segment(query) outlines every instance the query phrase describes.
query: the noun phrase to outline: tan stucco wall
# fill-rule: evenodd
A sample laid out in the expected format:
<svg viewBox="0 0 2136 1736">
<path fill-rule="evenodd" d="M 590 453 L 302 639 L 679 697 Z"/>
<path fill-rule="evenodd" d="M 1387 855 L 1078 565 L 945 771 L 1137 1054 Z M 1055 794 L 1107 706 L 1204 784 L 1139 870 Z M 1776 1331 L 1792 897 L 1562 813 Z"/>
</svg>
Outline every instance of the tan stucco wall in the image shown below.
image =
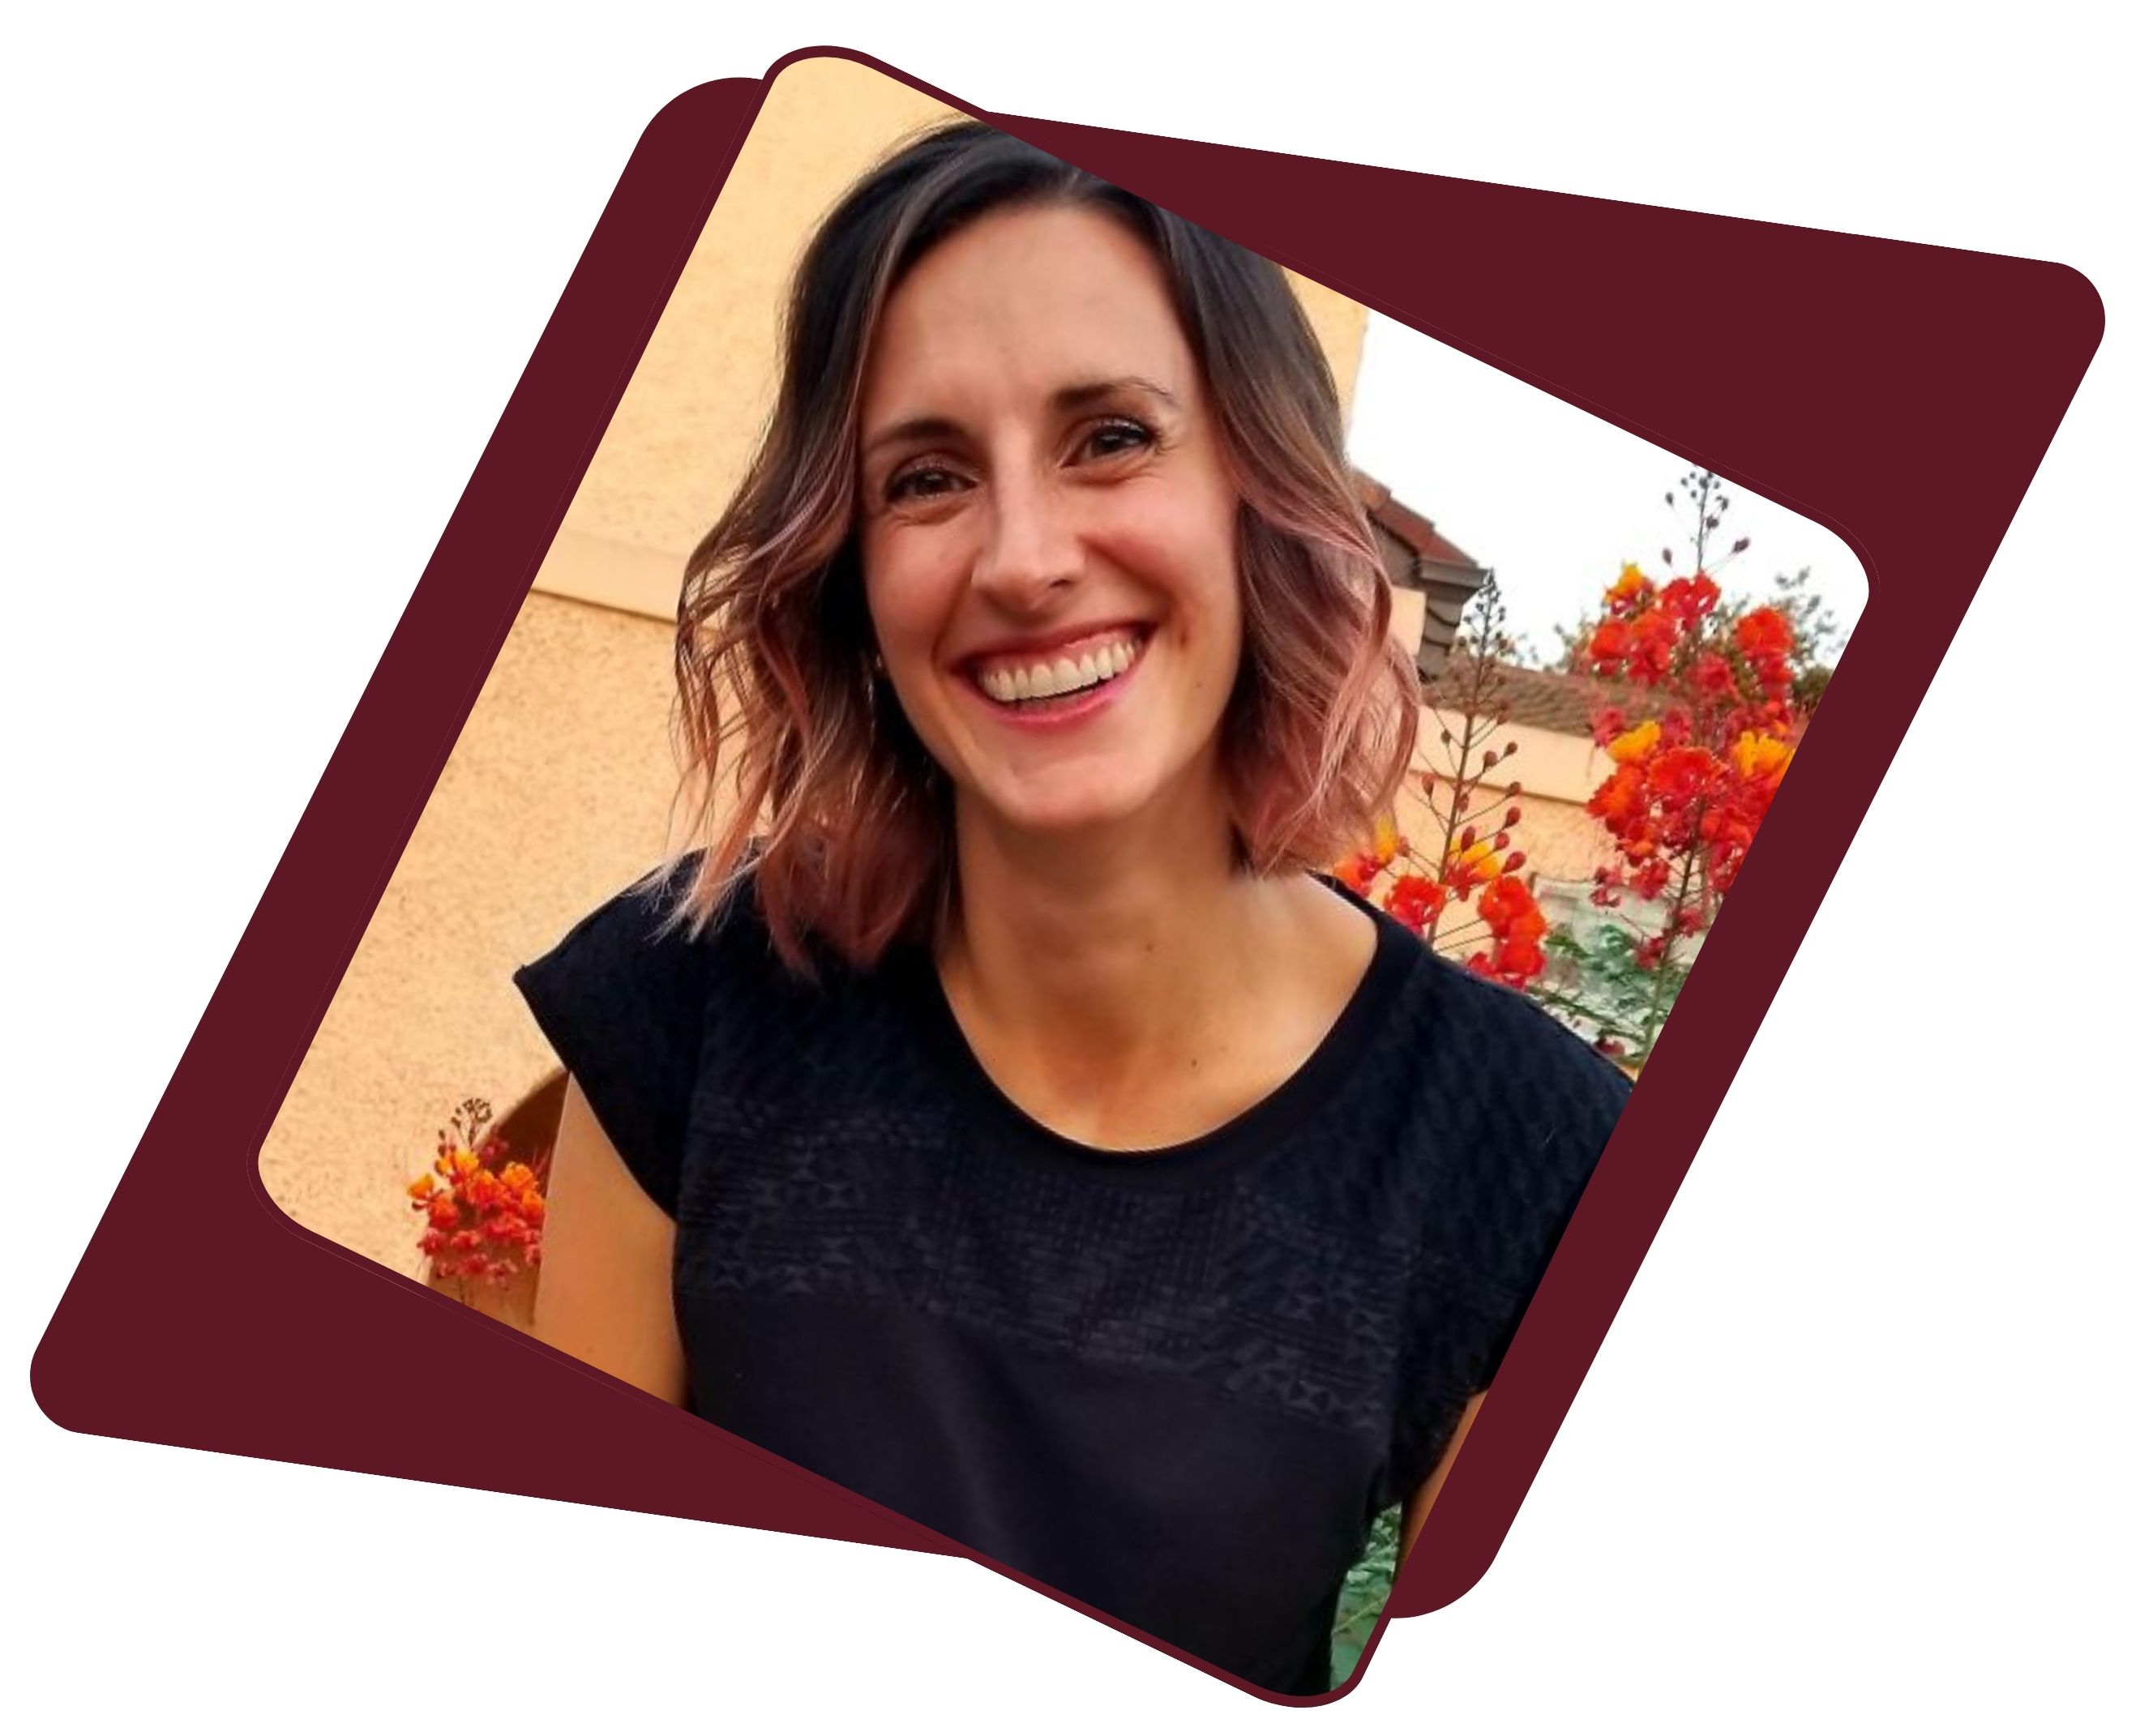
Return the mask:
<svg viewBox="0 0 2136 1736">
<path fill-rule="evenodd" d="M 808 229 L 846 184 L 903 134 L 949 111 L 871 70 L 828 58 L 788 67 L 773 88 L 452 755 L 263 1147 L 260 1167 L 269 1193 L 300 1223 L 390 1268 L 415 1275 L 421 1265 L 402 1187 L 428 1162 L 435 1130 L 462 1098 L 487 1096 L 501 1113 L 556 1065 L 508 980 L 513 967 L 548 948 L 577 917 L 659 858 L 676 776 L 669 744 L 671 620 L 683 559 L 726 500 L 769 405 L 777 296 Z M 1364 310 L 1321 287 L 1296 280 L 1348 404 L 1361 352 Z"/>
<path fill-rule="evenodd" d="M 523 607 L 264 1145 L 260 1169 L 270 1195 L 301 1224 L 411 1276 L 418 1268 L 415 1223 L 400 1190 L 429 1160 L 432 1135 L 463 1098 L 487 1096 L 500 1114 L 556 1064 L 507 980 L 512 967 L 546 949 L 576 918 L 659 857 L 674 773 L 663 731 L 672 686 L 669 632 L 654 621 L 536 594 Z"/>
</svg>

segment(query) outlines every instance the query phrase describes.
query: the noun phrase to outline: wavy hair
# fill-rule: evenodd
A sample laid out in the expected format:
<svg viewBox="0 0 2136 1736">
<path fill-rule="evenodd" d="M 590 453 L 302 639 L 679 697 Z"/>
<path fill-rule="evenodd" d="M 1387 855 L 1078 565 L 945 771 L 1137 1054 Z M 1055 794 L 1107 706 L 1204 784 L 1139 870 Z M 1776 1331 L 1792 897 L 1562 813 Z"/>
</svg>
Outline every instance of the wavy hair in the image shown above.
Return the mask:
<svg viewBox="0 0 2136 1736">
<path fill-rule="evenodd" d="M 857 554 L 857 415 L 871 341 L 889 295 L 928 250 L 983 215 L 1006 208 L 1060 204 L 1093 208 L 1125 225 L 1157 259 L 1207 389 L 1226 469 L 1240 501 L 1238 550 L 1243 623 L 1241 666 L 1223 725 L 1222 755 L 1241 866 L 1263 875 L 1322 866 L 1353 846 L 1391 801 L 1415 749 L 1419 705 L 1415 671 L 1391 638 L 1391 590 L 1343 457 L 1338 399 L 1324 355 L 1279 268 L 1262 257 L 1005 133 L 968 120 L 926 131 L 876 166 L 824 219 L 801 259 L 784 308 L 779 388 L 766 432 L 730 505 L 687 562 L 675 643 L 678 746 L 696 793 L 682 851 L 693 856 L 670 925 L 700 931 L 746 874 L 777 952 L 797 972 L 814 975 L 813 948 L 864 969 L 896 942 L 935 938 L 955 907 L 951 789 L 877 673 Z M 729 817 L 715 824 L 723 772 L 731 778 Z"/>
</svg>

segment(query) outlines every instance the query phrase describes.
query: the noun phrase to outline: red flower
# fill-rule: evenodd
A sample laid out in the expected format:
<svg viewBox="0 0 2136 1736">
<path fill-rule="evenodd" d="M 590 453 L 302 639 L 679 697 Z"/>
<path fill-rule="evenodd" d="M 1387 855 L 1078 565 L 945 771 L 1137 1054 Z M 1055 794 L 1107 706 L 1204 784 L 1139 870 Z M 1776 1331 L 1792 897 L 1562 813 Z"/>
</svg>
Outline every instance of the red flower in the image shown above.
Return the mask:
<svg viewBox="0 0 2136 1736">
<path fill-rule="evenodd" d="M 1734 634 L 1738 648 L 1754 663 L 1788 657 L 1794 650 L 1795 640 L 1791 623 L 1782 612 L 1769 606 L 1750 610 L 1736 621 Z"/>
<path fill-rule="evenodd" d="M 1395 883 L 1384 908 L 1411 931 L 1420 933 L 1439 917 L 1446 900 L 1446 889 L 1426 876 L 1410 875 L 1401 876 Z"/>
<path fill-rule="evenodd" d="M 1655 798 L 1666 806 L 1686 805 L 1707 792 L 1721 770 L 1721 763 L 1707 749 L 1696 746 L 1673 748 L 1657 754 L 1647 769 L 1648 783 Z"/>
<path fill-rule="evenodd" d="M 1732 696 L 1736 691 L 1736 675 L 1724 657 L 1708 652 L 1698 658 L 1692 671 L 1692 685 L 1699 692 L 1709 697 L 1723 698 Z"/>
<path fill-rule="evenodd" d="M 1587 804 L 1587 812 L 1604 822 L 1613 832 L 1647 810 L 1644 769 L 1635 764 L 1620 766 L 1595 792 Z"/>
<path fill-rule="evenodd" d="M 1600 623 L 1591 636 L 1585 655 L 1604 675 L 1616 675 L 1632 653 L 1633 643 L 1629 628 L 1622 620 L 1610 619 Z"/>
<path fill-rule="evenodd" d="M 1671 672 L 1674 654 L 1682 631 L 1677 618 L 1658 609 L 1635 619 L 1631 624 L 1632 652 L 1626 672 L 1634 680 L 1646 685 L 1654 685 L 1666 679 Z"/>
<path fill-rule="evenodd" d="M 1711 613 L 1720 599 L 1718 586 L 1702 571 L 1688 579 L 1680 578 L 1671 580 L 1663 591 L 1659 605 L 1687 628 Z"/>
</svg>

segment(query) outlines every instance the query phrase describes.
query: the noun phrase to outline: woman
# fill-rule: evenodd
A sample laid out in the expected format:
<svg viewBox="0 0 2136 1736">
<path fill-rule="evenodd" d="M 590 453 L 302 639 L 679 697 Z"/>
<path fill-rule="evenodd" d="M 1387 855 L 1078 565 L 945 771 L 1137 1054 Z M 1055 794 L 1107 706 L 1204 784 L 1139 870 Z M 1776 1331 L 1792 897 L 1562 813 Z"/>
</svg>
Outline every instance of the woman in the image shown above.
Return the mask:
<svg viewBox="0 0 2136 1736">
<path fill-rule="evenodd" d="M 825 221 L 796 276 L 777 409 L 750 474 L 689 565 L 677 643 L 682 720 L 703 789 L 733 779 L 721 820 L 699 811 L 701 846 L 600 909 L 517 981 L 574 1079 L 555 1157 L 537 1331 L 549 1342 L 1265 1689 L 1323 1691 L 1340 1584 L 1378 1510 L 1405 1501 L 1411 1540 L 1622 1104 L 1623 1080 L 1526 1001 L 1440 963 L 1400 926 L 1313 871 L 1367 833 L 1406 771 L 1417 726 L 1414 679 L 1389 638 L 1390 590 L 1349 484 L 1325 360 L 1275 266 L 990 129 L 960 123 L 920 138 L 876 169 Z"/>
</svg>

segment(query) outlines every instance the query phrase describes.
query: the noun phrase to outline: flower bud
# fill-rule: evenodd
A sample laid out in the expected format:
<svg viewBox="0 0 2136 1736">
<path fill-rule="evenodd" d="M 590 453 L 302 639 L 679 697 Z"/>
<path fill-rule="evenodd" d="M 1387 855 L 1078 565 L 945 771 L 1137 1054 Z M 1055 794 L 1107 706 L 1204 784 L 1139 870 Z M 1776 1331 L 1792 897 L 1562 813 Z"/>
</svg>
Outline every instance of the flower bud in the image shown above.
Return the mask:
<svg viewBox="0 0 2136 1736">
<path fill-rule="evenodd" d="M 1516 805 L 1508 807 L 1504 816 L 1504 824 L 1509 827 L 1517 824 L 1521 819 L 1522 810 Z"/>
</svg>

